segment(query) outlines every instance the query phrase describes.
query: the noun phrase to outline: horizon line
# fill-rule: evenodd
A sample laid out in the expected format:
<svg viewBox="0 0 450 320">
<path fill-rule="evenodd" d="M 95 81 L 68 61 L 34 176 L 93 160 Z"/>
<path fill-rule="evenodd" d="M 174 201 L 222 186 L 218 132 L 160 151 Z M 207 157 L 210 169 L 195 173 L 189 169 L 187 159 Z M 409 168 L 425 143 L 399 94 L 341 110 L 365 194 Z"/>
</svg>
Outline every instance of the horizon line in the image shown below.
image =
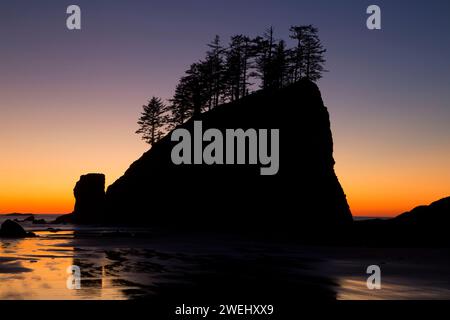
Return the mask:
<svg viewBox="0 0 450 320">
<path fill-rule="evenodd" d="M 73 213 L 74 212 L 68 213 L 25 213 L 17 212 L 14 212 L 10 213 L 0 213 L 0 216 L 11 215 L 65 215 Z M 392 218 L 396 217 L 401 214 L 389 215 L 356 215 L 352 214 L 352 217 L 355 218 L 375 218 L 373 219 L 382 218 Z"/>
</svg>

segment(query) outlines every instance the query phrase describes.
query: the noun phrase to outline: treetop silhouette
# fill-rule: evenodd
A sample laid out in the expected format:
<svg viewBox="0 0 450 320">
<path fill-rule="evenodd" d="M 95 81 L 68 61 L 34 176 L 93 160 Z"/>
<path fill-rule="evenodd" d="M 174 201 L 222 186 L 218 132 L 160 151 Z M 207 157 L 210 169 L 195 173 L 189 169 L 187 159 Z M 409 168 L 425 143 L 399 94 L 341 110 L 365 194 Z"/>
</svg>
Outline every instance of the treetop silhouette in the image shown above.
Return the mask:
<svg viewBox="0 0 450 320">
<path fill-rule="evenodd" d="M 275 38 L 273 27 L 268 28 L 263 35 L 252 38 L 241 34 L 232 36 L 228 45 L 224 48 L 217 34 L 212 42 L 207 45 L 209 49 L 204 59 L 194 63 L 186 70 L 176 87 L 174 95 L 167 106 L 162 103 L 161 99 L 153 97 L 148 105 L 144 106 L 144 110 L 138 122 L 140 128 L 137 133 L 142 134 L 144 140 L 151 144 L 159 140 L 165 131 L 183 123 L 192 117 L 197 117 L 202 111 L 209 111 L 220 104 L 239 100 L 257 89 L 266 90 L 276 90 L 304 79 L 317 82 L 325 71 L 325 50 L 318 35 L 318 29 L 311 25 L 291 26 L 289 38 L 295 41 L 295 47 L 289 48 L 284 40 Z"/>
<path fill-rule="evenodd" d="M 167 113 L 167 106 L 162 102 L 160 98 L 152 97 L 147 104 L 143 106 L 143 110 L 137 124 L 141 127 L 135 132 L 138 134 L 142 134 L 142 139 L 148 143 L 152 145 L 160 139 L 164 135 L 165 131 L 165 126 L 169 123 Z"/>
</svg>

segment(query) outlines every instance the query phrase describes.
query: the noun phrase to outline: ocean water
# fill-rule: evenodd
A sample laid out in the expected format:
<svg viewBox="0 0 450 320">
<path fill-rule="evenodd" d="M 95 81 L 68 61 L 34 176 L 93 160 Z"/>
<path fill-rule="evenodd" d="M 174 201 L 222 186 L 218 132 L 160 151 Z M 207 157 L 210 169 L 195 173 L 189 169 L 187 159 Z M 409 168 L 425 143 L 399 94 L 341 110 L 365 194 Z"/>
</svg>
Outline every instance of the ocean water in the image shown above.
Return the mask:
<svg viewBox="0 0 450 320">
<path fill-rule="evenodd" d="M 354 216 L 353 219 L 355 221 L 362 221 L 369 220 L 378 219 L 385 220 L 390 218 L 382 217 L 378 217 L 372 216 L 374 217 L 368 216 Z"/>
</svg>

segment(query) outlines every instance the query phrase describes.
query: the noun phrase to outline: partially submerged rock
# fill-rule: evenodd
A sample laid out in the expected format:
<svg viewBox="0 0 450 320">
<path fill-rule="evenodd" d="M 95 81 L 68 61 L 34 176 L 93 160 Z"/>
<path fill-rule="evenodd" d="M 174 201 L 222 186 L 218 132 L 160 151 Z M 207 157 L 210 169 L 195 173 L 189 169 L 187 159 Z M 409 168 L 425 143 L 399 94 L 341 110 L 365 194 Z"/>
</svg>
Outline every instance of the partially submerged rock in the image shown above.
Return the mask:
<svg viewBox="0 0 450 320">
<path fill-rule="evenodd" d="M 47 223 L 45 219 L 36 219 L 31 223 L 36 224 L 47 224 Z"/>
<path fill-rule="evenodd" d="M 23 222 L 34 222 L 35 221 L 35 217 L 32 215 L 23 220 Z"/>
<path fill-rule="evenodd" d="M 53 222 L 52 220 L 51 224 L 70 224 L 74 223 L 74 215 L 73 213 L 71 214 L 67 214 L 57 217 Z"/>
<path fill-rule="evenodd" d="M 21 225 L 9 219 L 8 219 L 1 225 L 0 230 L 0 237 L 9 238 L 20 238 L 33 237 L 37 236 L 32 232 L 29 232 L 25 231 Z"/>
</svg>

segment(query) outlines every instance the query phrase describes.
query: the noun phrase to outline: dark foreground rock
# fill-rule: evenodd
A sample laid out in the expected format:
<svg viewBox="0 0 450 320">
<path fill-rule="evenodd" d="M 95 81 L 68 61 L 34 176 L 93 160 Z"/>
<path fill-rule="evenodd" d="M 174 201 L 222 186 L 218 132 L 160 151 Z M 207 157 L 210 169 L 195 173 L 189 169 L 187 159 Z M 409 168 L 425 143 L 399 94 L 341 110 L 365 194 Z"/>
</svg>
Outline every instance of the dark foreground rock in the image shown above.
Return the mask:
<svg viewBox="0 0 450 320">
<path fill-rule="evenodd" d="M 0 237 L 9 238 L 18 238 L 35 237 L 35 234 L 31 232 L 26 232 L 18 223 L 8 219 L 1 225 L 0 230 Z"/>
</svg>

